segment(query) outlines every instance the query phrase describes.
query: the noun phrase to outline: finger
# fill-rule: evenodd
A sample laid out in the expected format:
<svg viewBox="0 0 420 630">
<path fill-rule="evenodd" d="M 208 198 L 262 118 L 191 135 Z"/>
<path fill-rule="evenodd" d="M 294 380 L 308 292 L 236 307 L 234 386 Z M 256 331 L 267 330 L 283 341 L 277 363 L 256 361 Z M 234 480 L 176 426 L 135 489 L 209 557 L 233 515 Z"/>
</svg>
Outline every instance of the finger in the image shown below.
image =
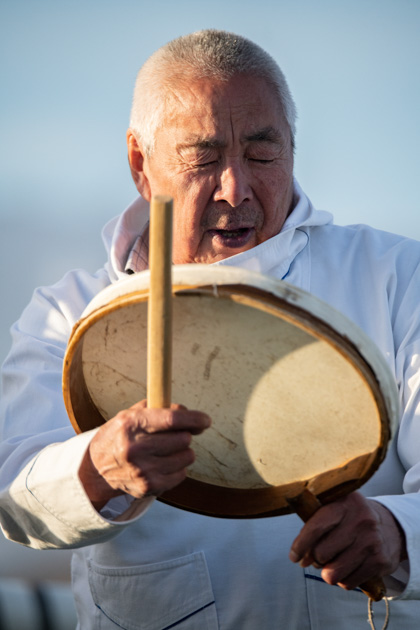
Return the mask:
<svg viewBox="0 0 420 630">
<path fill-rule="evenodd" d="M 148 409 L 137 404 L 128 409 L 120 411 L 113 420 L 117 429 L 126 433 L 128 437 L 133 439 L 137 433 L 151 433 L 177 431 L 188 431 L 192 434 L 196 435 L 202 432 L 211 425 L 211 421 L 208 415 L 200 411 L 177 409 Z"/>
<path fill-rule="evenodd" d="M 211 425 L 210 417 L 206 414 L 200 411 L 177 409 L 168 410 L 150 410 L 153 423 L 149 428 L 149 432 L 162 431 L 179 431 L 186 430 L 193 434 L 199 434 Z"/>
<path fill-rule="evenodd" d="M 185 468 L 170 474 L 162 475 L 152 475 L 146 478 L 142 477 L 138 479 L 132 478 L 126 478 L 115 481 L 115 486 L 123 492 L 140 499 L 150 496 L 159 496 L 165 492 L 170 490 L 180 484 L 186 477 L 186 473 Z"/>
<path fill-rule="evenodd" d="M 174 410 L 187 410 L 187 407 L 181 404 L 171 403 L 171 404 L 170 408 Z"/>
<path fill-rule="evenodd" d="M 157 497 L 174 488 L 184 481 L 186 477 L 186 470 L 182 469 L 173 473 L 154 477 L 148 484 L 138 488 L 137 487 L 130 490 L 129 493 L 139 498 L 143 498 L 149 496 L 155 496 Z"/>
<path fill-rule="evenodd" d="M 293 562 L 305 562 L 303 566 L 307 566 L 315 561 L 313 553 L 323 538 L 343 522 L 344 513 L 339 504 L 335 503 L 321 507 L 305 524 L 292 544 L 289 556 Z"/>
<path fill-rule="evenodd" d="M 319 541 L 316 545 L 305 557 L 311 557 L 313 561 L 312 564 L 317 564 L 322 567 L 334 561 L 339 557 L 342 557 L 350 547 L 354 556 L 355 551 L 354 546 L 357 540 L 359 532 L 351 527 L 346 528 L 344 518 L 336 527 L 328 531 Z"/>
<path fill-rule="evenodd" d="M 354 588 L 364 582 L 373 577 L 378 577 L 389 574 L 390 569 L 388 556 L 385 549 L 381 545 L 377 544 L 367 545 L 359 544 L 356 542 L 324 567 L 322 575 L 325 580 L 331 584 L 339 584 L 347 588 Z"/>
<path fill-rule="evenodd" d="M 136 434 L 134 441 L 130 443 L 127 453 L 122 456 L 130 462 L 135 462 L 140 461 L 146 456 L 152 456 L 162 458 L 187 450 L 191 443 L 191 433 L 184 431 L 182 432 L 173 432 L 148 434 L 144 433 Z"/>
<path fill-rule="evenodd" d="M 194 453 L 192 449 L 188 449 L 181 452 L 175 453 L 164 458 L 159 458 L 159 461 L 155 463 L 158 467 L 159 474 L 163 476 L 168 475 L 172 475 L 176 473 L 180 472 L 184 470 L 194 463 L 195 459 Z"/>
<path fill-rule="evenodd" d="M 321 574 L 324 580 L 329 584 L 335 584 L 339 583 L 346 586 L 351 575 L 355 575 L 359 572 L 361 567 L 366 563 L 366 557 L 360 554 L 351 545 L 350 547 L 323 566 Z M 359 576 L 363 579 L 363 573 Z M 354 586 L 359 585 L 354 582 Z"/>
<path fill-rule="evenodd" d="M 137 457 L 130 457 L 130 461 L 119 462 L 115 459 L 115 465 L 104 472 L 104 477 L 109 485 L 114 489 L 118 489 L 138 497 L 158 494 L 174 486 L 186 477 L 186 468 L 194 462 L 195 457 L 192 449 L 185 449 L 164 457 L 141 453 Z"/>
<path fill-rule="evenodd" d="M 324 567 L 321 572 L 321 575 L 325 582 L 332 585 L 337 585 L 347 590 L 352 590 L 365 583 L 373 578 L 380 578 L 384 573 L 373 563 L 369 559 L 365 558 L 352 572 L 348 572 L 348 566 L 343 566 L 339 568 Z"/>
<path fill-rule="evenodd" d="M 137 464 L 135 460 L 129 464 L 130 468 L 129 474 L 132 479 L 136 479 L 150 480 L 156 477 L 162 477 L 183 471 L 194 462 L 195 458 L 194 452 L 190 448 L 182 451 L 174 453 L 164 457 L 156 456 L 150 456 L 141 462 L 141 466 Z M 121 470 L 121 474 L 127 475 L 127 468 Z"/>
<path fill-rule="evenodd" d="M 147 408 L 147 399 L 141 399 L 143 400 L 139 401 L 133 405 L 132 406 L 131 408 L 138 408 L 143 409 Z M 176 403 L 172 403 L 171 402 L 170 409 L 178 410 L 176 409 L 183 410 L 187 410 L 187 407 L 184 405 Z"/>
<path fill-rule="evenodd" d="M 132 409 L 143 409 L 147 408 L 147 401 L 146 399 L 142 399 L 130 407 Z"/>
</svg>

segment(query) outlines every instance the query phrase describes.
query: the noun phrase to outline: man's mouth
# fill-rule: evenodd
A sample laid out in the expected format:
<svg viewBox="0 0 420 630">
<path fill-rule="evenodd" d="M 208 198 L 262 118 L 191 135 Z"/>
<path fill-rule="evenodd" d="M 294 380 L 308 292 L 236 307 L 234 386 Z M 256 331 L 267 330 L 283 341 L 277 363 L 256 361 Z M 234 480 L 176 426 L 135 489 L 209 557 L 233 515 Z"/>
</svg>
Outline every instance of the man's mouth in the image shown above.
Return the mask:
<svg viewBox="0 0 420 630">
<path fill-rule="evenodd" d="M 248 227 L 241 227 L 243 228 L 231 229 L 230 230 L 224 229 L 211 229 L 207 232 L 211 237 L 217 240 L 217 242 L 225 247 L 229 247 L 236 248 L 241 247 L 247 244 L 253 233 L 255 229 Z"/>
</svg>

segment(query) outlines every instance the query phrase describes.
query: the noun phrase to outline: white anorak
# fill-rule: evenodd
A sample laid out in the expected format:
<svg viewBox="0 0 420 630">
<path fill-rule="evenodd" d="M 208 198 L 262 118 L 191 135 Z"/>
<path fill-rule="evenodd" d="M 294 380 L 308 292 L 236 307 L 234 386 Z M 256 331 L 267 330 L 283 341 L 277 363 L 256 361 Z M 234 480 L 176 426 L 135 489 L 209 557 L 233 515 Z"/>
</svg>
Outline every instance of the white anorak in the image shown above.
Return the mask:
<svg viewBox="0 0 420 630">
<path fill-rule="evenodd" d="M 163 630 L 171 627 L 181 630 L 330 629 L 343 630 L 367 627 L 367 597 L 358 590 L 350 592 L 323 582 L 319 571 L 292 564 L 288 558 L 290 547 L 303 524 L 296 515 L 247 520 L 219 519 L 189 513 L 150 499 L 144 503 L 123 496 L 109 502 L 100 514 L 93 508 L 78 478 L 78 468 L 95 430 L 76 436 L 64 407 L 61 383 L 63 360 L 71 330 L 90 300 L 104 287 L 126 277 L 125 266 L 129 252 L 148 220 L 148 204 L 139 198 L 103 231 L 110 259 L 95 275 L 79 270 L 70 272 L 53 287 L 37 289 L 19 321 L 12 328 L 13 346 L 3 368 L 3 392 L 1 403 L 0 486 L 0 521 L 4 534 L 13 541 L 36 548 L 75 548 L 72 571 L 80 628 Z M 316 210 L 295 182 L 295 207 L 279 234 L 251 250 L 215 264 L 237 266 L 280 278 L 321 298 L 355 322 L 379 347 L 397 381 L 403 413 L 398 432 L 381 467 L 361 490 L 390 509 L 405 532 L 409 559 L 386 582 L 391 601 L 391 627 L 411 629 L 419 627 L 420 609 L 420 596 L 420 367 L 420 243 L 361 225 L 344 227 L 334 226 L 330 214 Z M 376 609 L 376 627 L 381 627 L 385 606 L 379 602 Z"/>
</svg>

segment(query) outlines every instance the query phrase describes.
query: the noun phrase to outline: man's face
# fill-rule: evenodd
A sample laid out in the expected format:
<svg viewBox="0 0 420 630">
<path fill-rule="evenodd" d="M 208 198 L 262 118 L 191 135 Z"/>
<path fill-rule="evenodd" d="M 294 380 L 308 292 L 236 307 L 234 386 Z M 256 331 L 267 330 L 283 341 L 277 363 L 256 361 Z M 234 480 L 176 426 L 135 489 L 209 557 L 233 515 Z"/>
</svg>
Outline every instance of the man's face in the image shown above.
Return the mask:
<svg viewBox="0 0 420 630">
<path fill-rule="evenodd" d="M 250 249 L 278 233 L 291 209 L 293 193 L 293 156 L 290 131 L 274 91 L 263 79 L 253 77 L 237 76 L 226 82 L 205 79 L 191 81 L 186 88 L 172 88 L 167 96 L 169 100 L 162 123 L 156 132 L 154 153 L 142 161 L 142 176 L 138 188 L 147 200 L 157 194 L 170 195 L 174 201 L 173 263 L 177 264 L 188 263 L 211 263 Z"/>
</svg>

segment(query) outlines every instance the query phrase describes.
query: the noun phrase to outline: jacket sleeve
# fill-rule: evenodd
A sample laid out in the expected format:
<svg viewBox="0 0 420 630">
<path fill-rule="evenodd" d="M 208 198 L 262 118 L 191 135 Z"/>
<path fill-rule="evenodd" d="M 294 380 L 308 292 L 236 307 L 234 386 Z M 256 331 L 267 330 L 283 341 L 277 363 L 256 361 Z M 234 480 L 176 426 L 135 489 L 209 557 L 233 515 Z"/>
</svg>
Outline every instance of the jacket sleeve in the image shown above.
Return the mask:
<svg viewBox="0 0 420 630">
<path fill-rule="evenodd" d="M 128 519 L 134 518 L 144 511 L 148 504 L 121 498 L 108 503 L 101 516 L 92 506 L 79 479 L 78 472 L 81 461 L 92 437 L 93 431 L 76 436 L 67 415 L 63 400 L 61 383 L 63 359 L 72 327 L 91 298 L 109 282 L 104 271 L 94 276 L 79 271 L 67 274 L 61 282 L 50 288 L 38 289 L 21 318 L 12 328 L 13 347 L 4 364 L 2 374 L 0 466 L 0 523 L 5 536 L 14 541 L 36 548 L 60 548 L 81 546 L 101 541 L 118 533 Z"/>
<path fill-rule="evenodd" d="M 388 493 L 374 498 L 388 508 L 401 525 L 405 535 L 409 560 L 402 563 L 395 575 L 390 577 L 387 586 L 391 594 L 401 595 L 404 599 L 418 599 L 420 591 L 420 371 L 420 314 L 419 305 L 420 265 L 415 263 L 410 266 L 410 248 L 415 251 L 412 256 L 413 261 L 418 261 L 418 243 L 405 242 L 406 258 L 404 267 L 396 270 L 395 278 L 408 278 L 405 283 L 395 283 L 391 298 L 390 318 L 393 325 L 393 336 L 395 347 L 395 375 L 399 390 L 402 413 L 398 432 L 393 447 L 397 451 L 400 464 L 403 470 L 402 492 L 391 492 L 396 479 L 388 475 Z"/>
</svg>

